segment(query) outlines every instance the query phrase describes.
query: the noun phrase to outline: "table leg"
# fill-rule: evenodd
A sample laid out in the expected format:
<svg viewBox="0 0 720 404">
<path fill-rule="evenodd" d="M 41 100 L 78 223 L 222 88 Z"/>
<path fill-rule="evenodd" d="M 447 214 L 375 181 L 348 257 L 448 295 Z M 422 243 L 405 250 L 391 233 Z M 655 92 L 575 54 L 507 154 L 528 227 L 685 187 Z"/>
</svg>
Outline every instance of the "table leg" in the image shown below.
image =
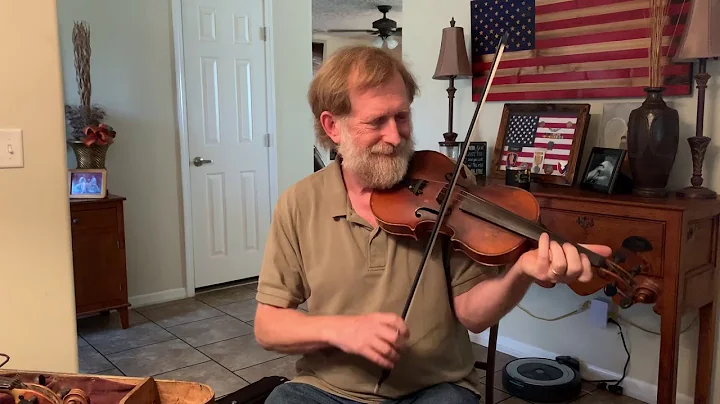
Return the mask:
<svg viewBox="0 0 720 404">
<path fill-rule="evenodd" d="M 677 301 L 679 288 L 677 286 L 668 288 L 668 282 L 666 282 L 666 289 L 663 294 L 661 322 L 661 332 L 658 383 L 657 404 L 676 404 L 677 369 L 679 342 L 681 324 L 680 322 L 681 318 Z"/>
<path fill-rule="evenodd" d="M 120 317 L 121 325 L 121 329 L 125 329 L 129 328 L 129 314 L 127 306 L 122 308 L 118 309 L 118 313 Z"/>
<path fill-rule="evenodd" d="M 695 400 L 695 404 L 709 404 L 712 379 L 713 363 L 715 357 L 714 346 L 715 336 L 716 304 L 712 302 L 699 309 L 699 332 L 696 371 Z"/>
</svg>

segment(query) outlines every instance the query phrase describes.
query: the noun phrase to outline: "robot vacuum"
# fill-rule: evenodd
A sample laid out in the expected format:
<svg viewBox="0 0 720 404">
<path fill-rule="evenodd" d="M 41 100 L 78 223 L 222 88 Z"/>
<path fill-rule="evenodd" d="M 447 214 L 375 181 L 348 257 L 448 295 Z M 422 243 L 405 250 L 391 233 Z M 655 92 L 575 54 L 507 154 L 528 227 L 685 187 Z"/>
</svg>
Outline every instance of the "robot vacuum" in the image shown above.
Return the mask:
<svg viewBox="0 0 720 404">
<path fill-rule="evenodd" d="M 559 361 L 542 358 L 521 358 L 508 362 L 503 371 L 502 383 L 507 392 L 519 398 L 534 402 L 558 402 L 567 401 L 578 397 L 581 393 L 581 376 L 579 371 L 567 365 L 563 361 Z"/>
</svg>

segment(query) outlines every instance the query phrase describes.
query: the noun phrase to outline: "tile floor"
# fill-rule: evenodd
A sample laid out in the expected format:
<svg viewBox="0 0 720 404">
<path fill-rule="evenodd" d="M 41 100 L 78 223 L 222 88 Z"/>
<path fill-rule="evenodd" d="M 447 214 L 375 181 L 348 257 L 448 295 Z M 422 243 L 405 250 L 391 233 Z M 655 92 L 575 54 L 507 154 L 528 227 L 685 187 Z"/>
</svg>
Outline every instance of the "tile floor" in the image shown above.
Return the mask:
<svg viewBox="0 0 720 404">
<path fill-rule="evenodd" d="M 131 328 L 121 330 L 117 313 L 88 317 L 78 320 L 80 373 L 124 375 L 139 377 L 153 376 L 157 379 L 185 380 L 206 383 L 214 389 L 218 399 L 266 376 L 277 375 L 292 377 L 297 356 L 267 352 L 256 343 L 253 333 L 253 322 L 255 311 L 255 287 L 253 283 L 224 289 L 200 293 L 193 298 L 133 309 L 130 316 Z M 628 397 L 618 397 L 595 389 L 593 385 L 584 383 L 582 396 L 572 402 L 578 404 L 633 404 L 642 402 Z M 512 404 L 527 403 L 503 391 L 500 372 L 495 379 L 495 403 Z M 495 370 L 499 371 L 513 358 L 499 352 Z M 485 348 L 476 344 L 476 358 L 485 359 Z"/>
</svg>

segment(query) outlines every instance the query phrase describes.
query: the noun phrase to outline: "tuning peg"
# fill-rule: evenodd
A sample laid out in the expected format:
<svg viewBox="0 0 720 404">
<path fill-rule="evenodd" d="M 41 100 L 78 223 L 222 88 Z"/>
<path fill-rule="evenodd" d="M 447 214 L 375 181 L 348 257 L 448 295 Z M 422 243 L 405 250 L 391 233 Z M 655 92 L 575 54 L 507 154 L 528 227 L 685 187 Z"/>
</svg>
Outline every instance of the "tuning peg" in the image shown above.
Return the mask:
<svg viewBox="0 0 720 404">
<path fill-rule="evenodd" d="M 614 261 L 619 264 L 625 262 L 626 258 L 627 258 L 625 254 L 622 252 L 618 250 L 614 252 L 613 253 L 613 261 Z"/>
<path fill-rule="evenodd" d="M 617 287 L 613 284 L 609 284 L 604 287 L 604 292 L 606 295 L 607 296 L 611 297 L 617 294 Z"/>
</svg>

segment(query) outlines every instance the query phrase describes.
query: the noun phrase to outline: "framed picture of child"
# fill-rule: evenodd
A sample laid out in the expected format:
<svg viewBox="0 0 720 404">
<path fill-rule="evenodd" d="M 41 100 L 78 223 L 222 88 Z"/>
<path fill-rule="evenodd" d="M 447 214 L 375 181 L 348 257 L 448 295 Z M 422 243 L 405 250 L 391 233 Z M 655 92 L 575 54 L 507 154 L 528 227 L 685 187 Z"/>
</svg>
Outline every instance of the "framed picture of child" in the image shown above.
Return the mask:
<svg viewBox="0 0 720 404">
<path fill-rule="evenodd" d="M 107 196 L 107 169 L 69 169 L 68 174 L 69 197 L 72 199 L 101 199 Z"/>
</svg>

